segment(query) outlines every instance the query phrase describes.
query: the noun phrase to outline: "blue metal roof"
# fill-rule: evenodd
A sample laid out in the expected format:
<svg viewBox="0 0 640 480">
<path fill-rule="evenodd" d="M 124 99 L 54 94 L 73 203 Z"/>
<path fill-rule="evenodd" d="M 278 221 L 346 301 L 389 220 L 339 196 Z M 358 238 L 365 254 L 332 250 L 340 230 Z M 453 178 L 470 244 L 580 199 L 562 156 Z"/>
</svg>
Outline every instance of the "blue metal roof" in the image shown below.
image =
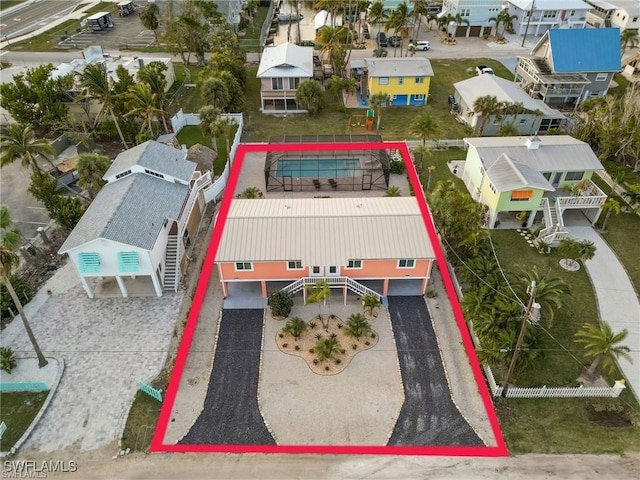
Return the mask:
<svg viewBox="0 0 640 480">
<path fill-rule="evenodd" d="M 583 29 L 549 29 L 549 37 L 554 73 L 593 72 L 608 72 L 621 70 L 621 59 L 620 30 L 616 28 L 587 28 Z"/>
</svg>

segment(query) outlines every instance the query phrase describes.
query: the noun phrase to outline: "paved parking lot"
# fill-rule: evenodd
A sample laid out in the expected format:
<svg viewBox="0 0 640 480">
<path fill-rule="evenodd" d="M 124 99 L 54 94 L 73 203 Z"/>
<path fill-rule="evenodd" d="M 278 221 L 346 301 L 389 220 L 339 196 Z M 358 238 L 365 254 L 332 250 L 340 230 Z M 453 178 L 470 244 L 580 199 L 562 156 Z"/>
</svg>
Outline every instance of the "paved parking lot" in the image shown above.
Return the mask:
<svg viewBox="0 0 640 480">
<path fill-rule="evenodd" d="M 99 45 L 103 47 L 103 50 L 133 49 L 150 46 L 155 40 L 153 31 L 145 29 L 140 20 L 138 13 L 136 12 L 126 17 L 120 17 L 116 14 L 112 14 L 114 23 L 114 27 L 106 30 L 94 32 L 90 30 L 85 30 L 79 33 L 74 33 L 70 38 L 58 43 L 58 47 L 63 48 L 76 49 L 74 48 L 83 49 L 92 45 Z"/>
</svg>

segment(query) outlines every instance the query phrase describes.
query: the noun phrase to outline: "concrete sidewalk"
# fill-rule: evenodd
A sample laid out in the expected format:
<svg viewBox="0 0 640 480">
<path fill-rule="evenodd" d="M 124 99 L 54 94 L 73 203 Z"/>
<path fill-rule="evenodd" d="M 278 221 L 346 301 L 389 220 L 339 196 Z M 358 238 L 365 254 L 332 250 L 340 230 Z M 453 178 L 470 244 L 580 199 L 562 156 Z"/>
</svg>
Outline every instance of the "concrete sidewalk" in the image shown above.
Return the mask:
<svg viewBox="0 0 640 480">
<path fill-rule="evenodd" d="M 594 243 L 596 247 L 596 252 L 594 258 L 585 262 L 585 267 L 590 278 L 594 289 L 600 314 L 600 320 L 607 322 L 616 333 L 624 329 L 628 330 L 628 334 L 623 342 L 630 350 L 631 362 L 621 357 L 618 360 L 618 364 L 627 381 L 627 385 L 633 392 L 636 398 L 640 399 L 640 302 L 632 284 L 623 266 L 613 251 L 599 234 L 592 227 L 584 226 L 573 226 L 567 228 L 571 236 L 579 240 L 588 240 Z M 593 321 L 594 319 L 584 319 Z"/>
</svg>

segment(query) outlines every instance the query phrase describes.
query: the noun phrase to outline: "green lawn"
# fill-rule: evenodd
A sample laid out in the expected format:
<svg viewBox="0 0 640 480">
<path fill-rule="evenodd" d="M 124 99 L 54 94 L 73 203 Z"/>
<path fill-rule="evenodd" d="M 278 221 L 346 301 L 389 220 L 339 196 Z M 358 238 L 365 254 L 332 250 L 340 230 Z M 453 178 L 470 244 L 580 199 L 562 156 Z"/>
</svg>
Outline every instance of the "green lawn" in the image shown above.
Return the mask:
<svg viewBox="0 0 640 480">
<path fill-rule="evenodd" d="M 198 143 L 211 148 L 212 144 L 212 138 L 204 135 L 203 135 L 200 126 L 185 126 L 177 135 L 178 142 L 189 147 Z M 216 139 L 218 155 L 213 165 L 215 175 L 221 175 L 227 160 L 226 145 L 226 141 L 224 137 L 220 137 Z"/>
<path fill-rule="evenodd" d="M 253 26 L 250 26 L 246 29 L 240 32 L 239 39 L 241 47 L 247 52 L 257 52 L 261 49 L 259 43 L 261 30 L 268 12 L 268 7 L 258 6 L 257 13 L 254 18 Z"/>
<path fill-rule="evenodd" d="M 139 390 L 130 409 L 122 438 L 122 448 L 125 449 L 129 448 L 133 451 L 146 451 L 150 444 L 156 425 L 161 407 L 161 403 L 145 393 Z"/>
<path fill-rule="evenodd" d="M 0 422 L 4 421 L 8 428 L 0 440 L 0 451 L 6 451 L 13 447 L 27 429 L 40 410 L 46 399 L 49 392 L 3 392 L 1 395 L 0 408 Z"/>
<path fill-rule="evenodd" d="M 4 0 L 0 2 L 0 11 L 2 11 L 10 8 L 25 2 L 27 0 Z"/>
</svg>

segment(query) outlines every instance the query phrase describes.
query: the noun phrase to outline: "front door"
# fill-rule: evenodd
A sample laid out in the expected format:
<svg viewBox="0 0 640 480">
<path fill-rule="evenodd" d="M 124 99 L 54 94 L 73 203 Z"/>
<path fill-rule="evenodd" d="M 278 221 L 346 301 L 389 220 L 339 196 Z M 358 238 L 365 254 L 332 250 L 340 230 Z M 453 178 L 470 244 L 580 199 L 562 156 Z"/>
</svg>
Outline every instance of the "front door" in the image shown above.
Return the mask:
<svg viewBox="0 0 640 480">
<path fill-rule="evenodd" d="M 555 187 L 559 186 L 560 181 L 562 177 L 563 172 L 557 172 L 554 176 L 552 183 L 552 186 Z"/>
</svg>

